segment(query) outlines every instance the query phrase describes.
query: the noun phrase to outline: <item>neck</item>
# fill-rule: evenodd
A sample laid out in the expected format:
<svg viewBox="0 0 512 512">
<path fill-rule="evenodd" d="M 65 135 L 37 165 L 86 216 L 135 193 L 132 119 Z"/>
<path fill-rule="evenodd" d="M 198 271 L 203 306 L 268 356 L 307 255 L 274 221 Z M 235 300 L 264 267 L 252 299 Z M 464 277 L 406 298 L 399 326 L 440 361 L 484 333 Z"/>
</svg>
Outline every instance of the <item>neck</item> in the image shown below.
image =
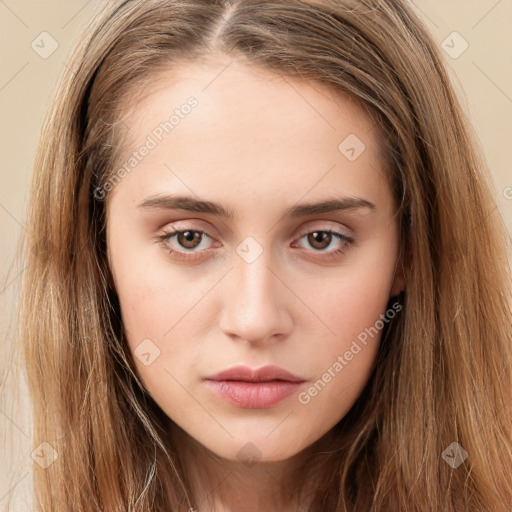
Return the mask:
<svg viewBox="0 0 512 512">
<path fill-rule="evenodd" d="M 231 512 L 243 510 L 247 512 L 259 512 L 263 510 L 270 512 L 304 512 L 308 511 L 318 485 L 323 480 L 322 470 L 329 466 L 324 462 L 332 439 L 329 433 L 308 448 L 288 459 L 280 461 L 264 461 L 248 462 L 237 460 L 230 460 L 219 457 L 192 438 L 178 426 L 172 424 L 171 433 L 178 457 L 192 492 L 192 499 L 196 512 Z"/>
</svg>

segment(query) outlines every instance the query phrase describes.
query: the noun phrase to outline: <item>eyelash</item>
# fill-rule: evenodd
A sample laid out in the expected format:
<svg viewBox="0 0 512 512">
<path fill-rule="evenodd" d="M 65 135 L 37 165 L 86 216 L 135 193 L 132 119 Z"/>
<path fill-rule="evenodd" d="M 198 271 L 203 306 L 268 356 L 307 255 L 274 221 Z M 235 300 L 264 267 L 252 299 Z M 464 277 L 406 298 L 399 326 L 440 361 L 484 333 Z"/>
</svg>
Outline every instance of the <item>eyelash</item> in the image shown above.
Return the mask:
<svg viewBox="0 0 512 512">
<path fill-rule="evenodd" d="M 191 229 L 184 229 L 180 230 L 175 230 L 171 232 L 166 231 L 157 237 L 157 242 L 164 246 L 168 253 L 169 254 L 173 254 L 176 258 L 191 261 L 202 257 L 201 252 L 208 251 L 208 249 L 201 251 L 191 252 L 176 250 L 169 247 L 168 242 L 174 236 L 188 232 L 199 233 L 209 238 L 209 235 L 203 231 Z M 327 229 L 319 230 L 307 231 L 300 235 L 298 241 L 307 235 L 314 233 L 328 233 L 343 242 L 342 247 L 334 251 L 327 252 L 320 258 L 329 260 L 334 259 L 344 253 L 349 246 L 355 242 L 354 238 L 348 236 L 338 232 Z M 318 250 L 312 252 L 317 252 L 321 253 L 325 251 Z"/>
</svg>

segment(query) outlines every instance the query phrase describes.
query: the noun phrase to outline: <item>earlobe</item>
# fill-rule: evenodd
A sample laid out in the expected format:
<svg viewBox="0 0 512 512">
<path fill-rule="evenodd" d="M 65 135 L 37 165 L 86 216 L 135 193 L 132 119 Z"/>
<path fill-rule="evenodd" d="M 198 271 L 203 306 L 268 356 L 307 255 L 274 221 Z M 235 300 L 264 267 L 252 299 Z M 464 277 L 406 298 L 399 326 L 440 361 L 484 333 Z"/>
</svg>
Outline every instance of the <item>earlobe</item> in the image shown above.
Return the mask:
<svg viewBox="0 0 512 512">
<path fill-rule="evenodd" d="M 398 295 L 405 291 L 406 287 L 405 274 L 403 262 L 403 258 L 400 258 L 396 265 L 395 270 L 393 281 L 390 292 L 390 298 Z"/>
<path fill-rule="evenodd" d="M 397 280 L 395 278 L 395 282 L 394 282 L 389 294 L 390 298 L 398 295 L 405 291 L 405 283 L 403 279 Z"/>
<path fill-rule="evenodd" d="M 107 280 L 109 287 L 110 288 L 114 291 L 116 291 L 116 289 L 112 273 L 109 268 L 108 270 L 107 268 Z"/>
<path fill-rule="evenodd" d="M 108 287 L 114 291 L 116 291 L 115 281 L 114 278 L 112 270 L 110 256 L 108 252 L 107 252 L 103 260 L 103 267 L 104 271 L 103 273 L 106 278 L 107 283 Z"/>
<path fill-rule="evenodd" d="M 104 254 L 104 273 L 107 279 L 107 283 L 109 287 L 114 291 L 116 290 L 114 277 L 112 269 L 111 253 L 110 252 L 108 246 L 107 247 Z"/>
</svg>

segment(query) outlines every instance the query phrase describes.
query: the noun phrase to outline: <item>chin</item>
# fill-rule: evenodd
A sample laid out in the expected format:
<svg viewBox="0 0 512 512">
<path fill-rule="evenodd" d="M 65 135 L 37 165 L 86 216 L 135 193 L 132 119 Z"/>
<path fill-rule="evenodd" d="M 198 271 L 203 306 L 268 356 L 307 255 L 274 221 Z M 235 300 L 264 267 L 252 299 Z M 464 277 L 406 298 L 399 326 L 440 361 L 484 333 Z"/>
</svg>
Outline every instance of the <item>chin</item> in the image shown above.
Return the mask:
<svg viewBox="0 0 512 512">
<path fill-rule="evenodd" d="M 241 462 L 250 466 L 257 463 L 270 462 L 277 462 L 289 459 L 297 454 L 306 447 L 298 446 L 295 442 L 291 445 L 286 444 L 277 436 L 272 440 L 265 438 L 266 433 L 259 436 L 245 436 L 242 438 L 226 439 L 224 443 L 215 442 L 204 446 L 217 456 L 230 461 L 237 462 Z"/>
</svg>

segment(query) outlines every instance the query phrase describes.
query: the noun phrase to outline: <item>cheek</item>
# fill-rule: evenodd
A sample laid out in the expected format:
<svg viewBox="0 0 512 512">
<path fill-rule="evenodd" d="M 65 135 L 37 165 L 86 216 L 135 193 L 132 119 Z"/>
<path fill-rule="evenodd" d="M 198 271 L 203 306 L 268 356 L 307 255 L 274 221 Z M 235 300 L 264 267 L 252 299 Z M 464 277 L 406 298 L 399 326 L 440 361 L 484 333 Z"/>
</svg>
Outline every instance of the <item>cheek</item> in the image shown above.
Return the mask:
<svg viewBox="0 0 512 512">
<path fill-rule="evenodd" d="M 313 343 L 303 349 L 303 358 L 313 370 L 314 377 L 307 388 L 297 395 L 297 402 L 310 414 L 317 414 L 318 425 L 331 426 L 344 416 L 360 395 L 371 374 L 379 347 L 383 328 L 390 320 L 384 321 L 388 299 L 387 290 L 383 285 L 381 289 L 373 287 L 369 290 L 364 288 L 360 281 L 349 287 L 331 289 L 322 294 L 322 298 L 311 304 L 311 308 L 316 309 L 331 332 L 317 337 Z"/>
<path fill-rule="evenodd" d="M 183 268 L 178 267 L 172 268 L 162 255 L 149 254 L 141 250 L 119 251 L 114 247 L 111 254 L 111 263 L 115 269 L 115 284 L 120 305 L 122 320 L 129 348 L 137 374 L 152 396 L 160 402 L 165 402 L 171 393 L 173 397 L 173 404 L 179 408 L 188 406 L 181 398 L 179 382 L 185 383 L 195 371 L 197 360 L 201 361 L 200 346 L 195 341 L 201 338 L 201 326 L 205 324 L 202 313 L 203 299 L 218 277 L 214 276 L 203 279 L 199 279 Z M 147 262 L 153 257 L 151 264 Z"/>
<path fill-rule="evenodd" d="M 195 280 L 185 277 L 182 272 L 178 269 L 173 272 L 154 261 L 148 262 L 149 255 L 139 249 L 138 253 L 142 256 L 137 256 L 137 251 L 127 254 L 113 254 L 112 261 L 116 271 L 115 285 L 120 304 L 123 323 L 126 331 L 130 333 L 130 340 L 132 344 L 143 338 L 153 336 L 160 341 L 187 312 L 196 300 L 201 296 L 202 288 Z"/>
<path fill-rule="evenodd" d="M 347 412 L 360 395 L 371 374 L 378 351 L 383 330 L 397 314 L 393 308 L 387 309 L 394 268 L 394 253 L 385 254 L 382 249 L 360 260 L 344 272 L 340 272 L 337 278 L 318 282 L 316 290 L 312 287 L 312 282 L 303 279 L 297 293 L 304 297 L 308 297 L 308 305 L 326 327 L 309 347 L 303 347 L 303 357 L 315 371 L 315 378 L 309 387 L 297 396 L 298 402 L 309 411 L 325 411 L 322 416 L 327 424 L 337 421 Z M 318 320 L 312 319 L 318 325 Z"/>
<path fill-rule="evenodd" d="M 350 260 L 347 264 L 324 276 L 313 276 L 294 280 L 297 284 L 295 288 L 297 295 L 304 298 L 304 301 L 310 310 L 316 313 L 316 318 L 327 328 L 328 338 L 334 346 L 337 342 L 341 347 L 349 340 L 357 336 L 367 328 L 373 326 L 386 309 L 389 299 L 393 278 L 395 263 L 395 254 L 391 251 L 387 253 L 379 246 L 359 253 Z"/>
<path fill-rule="evenodd" d="M 188 319 L 194 304 L 196 295 L 201 295 L 192 291 L 197 288 L 189 284 L 186 296 L 183 292 L 184 283 L 169 281 L 173 285 L 165 283 L 157 271 L 148 269 L 147 273 L 131 272 L 117 287 L 121 310 L 122 319 L 129 349 L 137 375 L 152 397 L 171 415 L 179 411 L 185 418 L 190 405 L 187 395 L 182 392 L 179 383 L 185 383 L 194 372 L 197 356 L 194 346 L 190 342 L 193 329 L 188 328 Z"/>
</svg>

